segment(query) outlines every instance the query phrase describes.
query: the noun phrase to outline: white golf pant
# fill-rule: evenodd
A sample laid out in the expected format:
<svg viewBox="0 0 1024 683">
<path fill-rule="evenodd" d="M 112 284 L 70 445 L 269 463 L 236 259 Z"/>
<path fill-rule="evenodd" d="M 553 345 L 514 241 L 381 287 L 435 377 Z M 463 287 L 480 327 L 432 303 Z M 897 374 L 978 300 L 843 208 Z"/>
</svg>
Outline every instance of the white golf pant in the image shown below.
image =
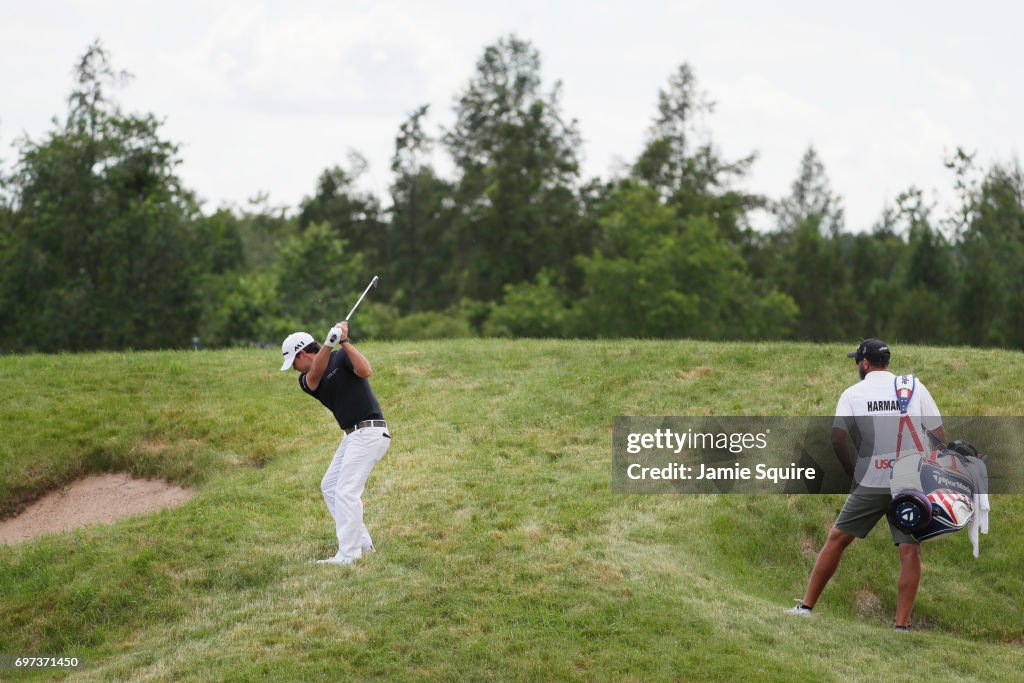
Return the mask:
<svg viewBox="0 0 1024 683">
<path fill-rule="evenodd" d="M 372 547 L 372 539 L 363 522 L 363 506 L 361 498 L 366 482 L 376 464 L 386 454 L 391 440 L 386 427 L 368 427 L 351 432 L 343 438 L 321 483 L 321 490 L 329 511 L 335 523 L 339 549 L 338 558 L 353 560 L 359 559 L 364 551 Z"/>
</svg>

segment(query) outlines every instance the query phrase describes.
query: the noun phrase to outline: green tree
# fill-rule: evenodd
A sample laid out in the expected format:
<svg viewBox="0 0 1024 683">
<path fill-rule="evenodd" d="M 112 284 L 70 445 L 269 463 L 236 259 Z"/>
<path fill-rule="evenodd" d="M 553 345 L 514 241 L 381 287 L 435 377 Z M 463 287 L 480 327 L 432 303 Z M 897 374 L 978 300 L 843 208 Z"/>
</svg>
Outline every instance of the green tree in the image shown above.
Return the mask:
<svg viewBox="0 0 1024 683">
<path fill-rule="evenodd" d="M 300 231 L 297 217 L 289 213 L 288 207 L 273 204 L 267 194 L 262 192 L 249 199 L 244 207 L 238 207 L 228 210 L 235 219 L 242 246 L 244 268 L 248 270 L 271 267 L 278 261 L 281 245 L 287 240 Z"/>
<path fill-rule="evenodd" d="M 574 336 L 581 331 L 578 316 L 579 308 L 574 306 L 564 287 L 557 284 L 555 275 L 546 270 L 540 272 L 533 281 L 506 285 L 502 302 L 494 306 L 483 327 L 484 334 L 488 336 L 510 337 L 561 338 Z"/>
<path fill-rule="evenodd" d="M 455 250 L 455 236 L 450 226 L 454 215 L 451 184 L 438 176 L 428 161 L 434 141 L 423 129 L 423 120 L 429 109 L 422 105 L 401 126 L 397 136 L 391 166 L 394 178 L 391 188 L 392 204 L 388 229 L 392 257 L 387 265 L 389 287 L 395 294 L 392 300 L 406 313 L 445 308 L 457 302 L 456 281 L 452 268 Z"/>
<path fill-rule="evenodd" d="M 646 184 L 627 180 L 610 196 L 601 219 L 598 246 L 592 254 L 576 257 L 585 278 L 577 315 L 586 327 L 580 333 L 588 336 L 685 337 L 716 339 L 752 339 L 786 336 L 796 316 L 796 307 L 788 296 L 754 282 L 737 250 L 725 240 L 714 220 L 705 214 L 681 219 L 673 208 L 665 205 L 655 189 Z"/>
<path fill-rule="evenodd" d="M 727 161 L 722 158 L 703 123 L 703 118 L 713 113 L 714 104 L 699 88 L 694 70 L 684 62 L 670 78 L 667 87 L 659 91 L 657 113 L 649 131 L 644 149 L 631 170 L 631 175 L 656 189 L 664 202 L 674 208 L 681 217 L 704 215 L 715 221 L 723 237 L 730 241 L 737 241 L 746 226 L 746 211 L 764 204 L 762 198 L 736 190 L 734 184 L 748 174 L 757 155 L 752 154 L 735 161 Z"/>
<path fill-rule="evenodd" d="M 840 250 L 845 268 L 850 278 L 850 289 L 845 300 L 846 308 L 842 319 L 847 325 L 846 329 L 834 338 L 846 341 L 869 337 L 892 338 L 893 302 L 901 282 L 902 265 L 905 261 L 906 243 L 892 229 L 891 216 L 886 211 L 870 232 L 842 233 L 838 236 Z"/>
<path fill-rule="evenodd" d="M 834 194 L 823 163 L 814 147 L 810 145 L 802 157 L 797 178 L 791 186 L 790 194 L 775 204 L 774 212 L 778 221 L 778 231 L 783 235 L 791 234 L 801 224 L 809 220 L 814 221 L 822 235 L 833 237 L 837 235 L 844 229 L 844 211 L 841 198 Z"/>
<path fill-rule="evenodd" d="M 770 278 L 779 284 L 780 288 L 794 300 L 799 310 L 799 317 L 794 331 L 797 338 L 820 341 L 847 338 L 855 324 L 855 298 L 849 270 L 844 263 L 840 235 L 843 225 L 843 212 L 840 199 L 833 193 L 822 162 L 812 146 L 803 155 L 797 177 L 792 184 L 790 194 L 775 204 L 773 210 L 778 222 L 778 229 L 768 241 L 778 256 L 770 270 Z"/>
<path fill-rule="evenodd" d="M 392 257 L 391 250 L 392 246 L 387 234 L 379 199 L 369 192 L 359 190 L 356 183 L 366 170 L 366 159 L 354 152 L 349 154 L 348 167 L 335 166 L 324 171 L 319 177 L 315 194 L 302 200 L 297 222 L 301 231 L 315 224 L 325 223 L 330 227 L 336 238 L 347 242 L 353 250 L 362 254 L 367 268 L 374 272 L 383 272 Z"/>
<path fill-rule="evenodd" d="M 278 281 L 276 273 L 269 269 L 257 269 L 250 271 L 233 271 L 218 275 L 210 275 L 203 280 L 204 303 L 199 328 L 200 338 L 205 347 L 231 346 L 278 342 L 297 328 L 293 327 L 293 320 L 287 318 L 287 301 L 283 301 L 278 291 Z"/>
<path fill-rule="evenodd" d="M 206 247 L 200 253 L 205 261 L 201 270 L 214 275 L 219 275 L 245 267 L 245 251 L 240 221 L 230 210 L 223 208 L 210 215 L 199 217 L 195 225 L 198 241 Z"/>
<path fill-rule="evenodd" d="M 16 283 L 11 281 L 17 276 L 9 270 L 14 247 L 15 227 L 15 212 L 13 206 L 13 200 L 8 193 L 8 179 L 0 172 L 0 344 L 5 344 L 8 331 L 17 328 L 15 305 L 10 297 L 17 294 Z M 0 346 L 1 352 L 4 346 Z"/>
<path fill-rule="evenodd" d="M 894 314 L 889 326 L 892 336 L 903 341 L 921 343 L 953 343 L 957 340 L 951 333 L 950 324 L 953 318 L 952 302 L 956 299 L 958 274 L 955 270 L 950 246 L 941 233 L 932 226 L 933 207 L 927 205 L 920 189 L 912 188 L 896 197 L 896 217 L 902 224 L 907 240 L 898 286 L 888 300 Z"/>
<path fill-rule="evenodd" d="M 596 246 L 592 253 L 578 256 L 577 264 L 583 274 L 582 292 L 578 304 L 584 325 L 580 335 L 596 337 L 683 337 L 698 324 L 699 306 L 696 297 L 679 292 L 679 220 L 674 211 L 662 203 L 656 189 L 633 181 L 623 181 L 603 204 Z"/>
<path fill-rule="evenodd" d="M 326 223 L 315 223 L 290 239 L 282 247 L 280 260 L 276 267 L 278 296 L 281 301 L 281 316 L 292 329 L 327 329 L 344 316 L 358 297 L 365 284 L 363 277 L 366 273 L 362 254 L 350 252 L 346 241 L 338 238 L 333 228 Z"/>
<path fill-rule="evenodd" d="M 485 49 L 474 76 L 460 95 L 455 108 L 456 122 L 442 139 L 457 168 L 454 263 L 459 278 L 458 294 L 487 301 L 499 299 L 505 285 L 528 281 L 544 268 L 559 272 L 567 268 L 567 255 L 575 253 L 581 229 L 575 185 L 578 179 L 577 147 L 581 144 L 575 121 L 566 122 L 560 108 L 560 83 L 547 93 L 542 90 L 539 53 L 528 43 L 512 35 Z"/>
<path fill-rule="evenodd" d="M 978 186 L 966 195 L 967 207 L 962 211 L 966 221 L 960 237 L 959 252 L 962 270 L 957 320 L 965 342 L 974 345 L 1003 345 L 1024 349 L 1024 215 L 1024 176 L 1017 162 L 1005 165 L 993 165 Z"/>
<path fill-rule="evenodd" d="M 5 309 L 0 341 L 5 348 L 24 348 L 25 336 L 38 334 L 40 330 L 66 330 L 65 349 L 177 347 L 187 345 L 195 333 L 199 312 L 195 283 L 201 261 L 193 257 L 202 246 L 192 225 L 198 215 L 197 203 L 177 178 L 178 148 L 159 137 L 160 122 L 152 115 L 126 115 L 107 95 L 108 87 L 124 82 L 127 76 L 112 69 L 107 52 L 98 41 L 89 46 L 76 68 L 76 85 L 69 99 L 68 117 L 40 140 L 22 140 L 9 186 L 13 204 L 9 242 L 3 252 L 0 294 Z"/>
</svg>

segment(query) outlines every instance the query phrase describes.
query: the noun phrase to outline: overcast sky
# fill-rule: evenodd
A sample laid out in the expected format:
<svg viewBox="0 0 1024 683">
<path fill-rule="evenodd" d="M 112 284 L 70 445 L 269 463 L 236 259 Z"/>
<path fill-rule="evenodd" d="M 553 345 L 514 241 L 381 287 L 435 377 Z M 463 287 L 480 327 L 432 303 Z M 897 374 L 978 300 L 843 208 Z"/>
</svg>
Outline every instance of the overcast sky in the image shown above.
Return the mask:
<svg viewBox="0 0 1024 683">
<path fill-rule="evenodd" d="M 399 123 L 418 105 L 431 104 L 430 129 L 451 123 L 454 96 L 467 83 L 484 48 L 512 31 L 539 49 L 546 85 L 562 81 L 564 112 L 579 122 L 585 175 L 606 177 L 639 153 L 661 89 L 679 64 L 687 61 L 718 108 L 706 123 L 726 158 L 759 153 L 746 188 L 777 199 L 788 191 L 807 146 L 817 147 L 835 191 L 843 197 L 849 230 L 869 229 L 886 203 L 913 183 L 943 204 L 951 201 L 951 177 L 942 162 L 958 145 L 977 152 L 984 163 L 1018 158 L 1024 141 L 1020 32 L 1024 25 L 1024 4 L 1007 2 L 779 2 L 646 1 L 596 2 L 564 0 L 500 2 L 432 1 L 327 2 L 44 0 L 0 3 L 0 156 L 8 165 L 17 152 L 10 146 L 22 132 L 37 139 L 65 112 L 73 64 L 97 36 L 112 54 L 114 66 L 135 74 L 134 82 L 116 94 L 128 112 L 152 112 L 165 120 L 164 137 L 182 145 L 182 178 L 212 209 L 268 192 L 273 203 L 292 207 L 314 191 L 317 176 L 356 149 L 371 162 L 363 187 L 384 194 L 389 180 L 388 162 Z"/>
</svg>

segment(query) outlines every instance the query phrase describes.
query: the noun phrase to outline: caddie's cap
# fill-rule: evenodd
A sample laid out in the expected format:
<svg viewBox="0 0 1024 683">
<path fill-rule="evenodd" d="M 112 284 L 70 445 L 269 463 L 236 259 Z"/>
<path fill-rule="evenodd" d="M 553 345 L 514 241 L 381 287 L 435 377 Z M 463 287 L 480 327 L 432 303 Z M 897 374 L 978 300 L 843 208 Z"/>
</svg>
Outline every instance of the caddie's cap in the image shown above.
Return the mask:
<svg viewBox="0 0 1024 683">
<path fill-rule="evenodd" d="M 306 346 L 314 342 L 313 336 L 305 332 L 297 332 L 288 336 L 282 344 L 283 363 L 280 369 L 282 371 L 286 371 L 292 368 L 294 360 L 298 352 Z"/>
<path fill-rule="evenodd" d="M 887 365 L 890 359 L 890 351 L 888 346 L 885 342 L 878 339 L 864 339 L 860 344 L 856 351 L 847 354 L 847 358 L 854 358 L 858 363 L 865 358 L 870 361 L 873 365 L 882 366 Z"/>
</svg>

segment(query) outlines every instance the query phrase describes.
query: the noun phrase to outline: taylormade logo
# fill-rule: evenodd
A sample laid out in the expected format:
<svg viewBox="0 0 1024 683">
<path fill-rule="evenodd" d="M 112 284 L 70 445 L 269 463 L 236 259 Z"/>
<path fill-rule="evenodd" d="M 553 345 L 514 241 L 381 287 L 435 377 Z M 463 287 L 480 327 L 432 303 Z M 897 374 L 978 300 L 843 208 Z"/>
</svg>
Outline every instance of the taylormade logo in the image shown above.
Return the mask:
<svg viewBox="0 0 1024 683">
<path fill-rule="evenodd" d="M 934 475 L 934 479 L 937 484 L 963 491 L 969 494 L 973 493 L 970 487 L 962 482 L 948 478 L 944 476 L 936 474 Z"/>
</svg>

